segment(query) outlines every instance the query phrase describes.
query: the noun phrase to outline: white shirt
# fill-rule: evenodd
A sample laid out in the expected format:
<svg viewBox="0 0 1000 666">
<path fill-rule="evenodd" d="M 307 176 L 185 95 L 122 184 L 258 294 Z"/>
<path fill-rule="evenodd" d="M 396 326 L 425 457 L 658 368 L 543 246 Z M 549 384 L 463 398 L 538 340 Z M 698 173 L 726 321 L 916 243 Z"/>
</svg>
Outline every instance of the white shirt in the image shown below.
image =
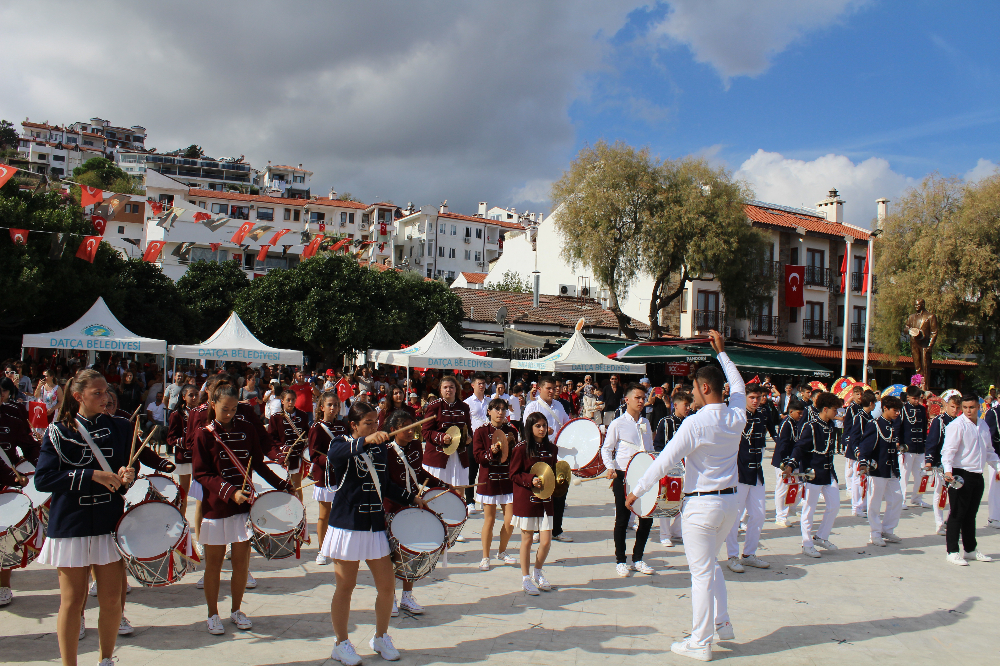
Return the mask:
<svg viewBox="0 0 1000 666">
<path fill-rule="evenodd" d="M 154 422 L 162 425 L 165 421 L 165 406 L 162 404 L 158 405 L 154 403 L 150 403 L 147 408 L 147 410 L 152 416 Z"/>
<path fill-rule="evenodd" d="M 265 419 L 268 419 L 275 414 L 280 412 L 282 408 L 280 398 L 272 392 L 270 397 L 267 400 L 265 407 Z"/>
<path fill-rule="evenodd" d="M 648 420 L 642 415 L 636 422 L 627 412 L 612 422 L 608 428 L 601 450 L 601 454 L 605 467 L 616 470 L 624 470 L 633 456 L 642 451 L 653 451 L 651 427 Z"/>
<path fill-rule="evenodd" d="M 951 472 L 956 468 L 972 472 L 983 473 L 987 463 L 995 468 L 1000 461 L 992 445 L 991 433 L 988 426 L 982 418 L 973 423 L 964 413 L 947 425 L 941 457 L 945 472 Z"/>
<path fill-rule="evenodd" d="M 470 407 L 470 417 L 472 432 L 474 432 L 488 421 L 487 407 L 492 398 L 484 393 L 483 399 L 476 398 L 475 394 L 469 396 L 464 402 Z"/>
<path fill-rule="evenodd" d="M 560 402 L 554 399 L 551 405 L 545 403 L 542 399 L 538 398 L 528 404 L 524 409 L 523 418 L 525 423 L 529 415 L 535 412 L 541 412 L 548 422 L 549 427 L 557 434 L 560 430 L 569 420 L 569 418 Z"/>
<path fill-rule="evenodd" d="M 519 399 L 513 395 L 505 395 L 504 399 L 507 400 L 510 407 L 509 418 L 510 420 L 519 421 L 521 420 L 521 404 Z"/>
<path fill-rule="evenodd" d="M 735 366 L 724 351 L 717 356 L 730 386 L 729 406 L 723 403 L 706 405 L 686 418 L 647 472 L 633 488 L 632 493 L 638 496 L 658 486 L 659 480 L 682 459 L 686 460 L 684 490 L 689 493 L 721 490 L 737 486 L 737 456 L 743 431 L 747 423 L 745 385 Z"/>
</svg>

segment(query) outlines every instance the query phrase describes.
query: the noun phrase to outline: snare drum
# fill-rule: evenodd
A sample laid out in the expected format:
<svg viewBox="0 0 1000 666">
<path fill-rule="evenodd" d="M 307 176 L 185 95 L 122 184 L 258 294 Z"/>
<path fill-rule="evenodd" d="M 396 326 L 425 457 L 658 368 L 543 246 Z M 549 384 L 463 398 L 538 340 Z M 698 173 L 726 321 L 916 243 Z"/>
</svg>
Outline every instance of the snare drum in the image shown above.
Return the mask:
<svg viewBox="0 0 1000 666">
<path fill-rule="evenodd" d="M 557 458 L 568 463 L 574 475 L 583 478 L 593 478 L 603 473 L 606 469 L 601 455 L 602 434 L 598 425 L 589 419 L 578 418 L 568 421 L 559 431 L 554 442 L 558 448 Z"/>
<path fill-rule="evenodd" d="M 424 498 L 431 498 L 427 505 L 429 509 L 440 517 L 447 529 L 447 546 L 450 548 L 454 546 L 468 518 L 468 508 L 463 497 L 456 492 L 449 489 L 439 488 L 430 488 L 424 493 Z"/>
<path fill-rule="evenodd" d="M 127 508 L 115 527 L 113 535 L 116 546 L 133 578 L 144 586 L 151 587 L 164 586 L 178 581 L 195 566 L 181 555 L 189 545 L 189 525 L 176 506 L 160 500 L 147 500 Z"/>
<path fill-rule="evenodd" d="M 252 530 L 250 541 L 255 550 L 268 560 L 289 558 L 293 555 L 298 559 L 301 544 L 304 540 L 305 524 L 304 506 L 298 497 L 282 491 L 272 490 L 257 495 L 252 501 L 250 509 L 250 522 Z"/>
<path fill-rule="evenodd" d="M 180 508 L 183 498 L 183 490 L 171 477 L 159 474 L 150 474 L 145 477 L 155 489 L 162 497 L 166 501 L 176 507 Z"/>
<path fill-rule="evenodd" d="M 645 493 L 637 498 L 631 509 L 639 518 L 647 518 L 664 516 L 669 517 L 676 515 L 679 511 L 679 505 L 667 504 L 661 506 L 660 500 L 661 496 L 659 483 L 656 494 Z M 652 466 L 656 459 L 654 455 L 648 452 L 637 452 L 630 460 L 626 468 L 624 485 L 626 494 L 630 493 L 632 489 Z M 676 493 L 676 487 L 671 491 Z"/>
<path fill-rule="evenodd" d="M 396 579 L 407 581 L 416 581 L 426 576 L 432 572 L 444 550 L 447 533 L 447 528 L 442 519 L 432 512 L 421 508 L 406 508 L 396 513 L 387 515 L 387 529 Z"/>
<path fill-rule="evenodd" d="M 131 506 L 136 506 L 145 501 L 152 500 L 167 502 L 166 498 L 161 494 L 153 484 L 149 477 L 138 477 L 124 495 L 125 505 L 126 509 Z"/>
<path fill-rule="evenodd" d="M 36 515 L 29 497 L 18 489 L 9 488 L 0 492 L 0 568 L 6 569 L 24 567 L 37 557 L 38 551 L 30 547 L 30 540 L 35 535 L 38 525 Z"/>
<path fill-rule="evenodd" d="M 255 471 L 251 475 L 251 479 L 257 495 L 261 495 L 275 489 L 260 476 Z M 284 468 L 282 464 L 274 461 L 266 461 L 266 467 L 281 479 L 288 480 L 289 475 L 288 470 Z"/>
</svg>

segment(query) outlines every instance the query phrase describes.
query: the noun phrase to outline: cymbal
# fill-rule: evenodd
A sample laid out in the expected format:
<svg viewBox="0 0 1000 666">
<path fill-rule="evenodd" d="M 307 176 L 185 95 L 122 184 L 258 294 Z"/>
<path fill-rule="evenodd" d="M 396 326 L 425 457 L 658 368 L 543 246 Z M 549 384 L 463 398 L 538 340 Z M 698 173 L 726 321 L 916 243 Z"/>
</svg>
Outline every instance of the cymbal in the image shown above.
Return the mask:
<svg viewBox="0 0 1000 666">
<path fill-rule="evenodd" d="M 493 445 L 500 444 L 501 450 L 501 463 L 506 462 L 509 454 L 509 439 L 506 433 L 500 430 L 496 430 L 493 435 L 492 442 Z"/>
<path fill-rule="evenodd" d="M 444 447 L 443 451 L 446 455 L 450 455 L 456 452 L 462 442 L 462 430 L 457 426 L 452 426 L 446 430 L 446 434 L 450 439 L 450 444 Z"/>
<path fill-rule="evenodd" d="M 572 474 L 571 467 L 567 461 L 561 460 L 556 463 L 555 471 L 556 483 L 560 485 L 569 483 Z"/>
<path fill-rule="evenodd" d="M 555 476 L 551 466 L 543 462 L 538 462 L 531 467 L 530 473 L 541 480 L 543 484 L 542 488 L 535 488 L 533 491 L 534 495 L 540 499 L 545 500 L 551 497 L 555 488 Z"/>
</svg>

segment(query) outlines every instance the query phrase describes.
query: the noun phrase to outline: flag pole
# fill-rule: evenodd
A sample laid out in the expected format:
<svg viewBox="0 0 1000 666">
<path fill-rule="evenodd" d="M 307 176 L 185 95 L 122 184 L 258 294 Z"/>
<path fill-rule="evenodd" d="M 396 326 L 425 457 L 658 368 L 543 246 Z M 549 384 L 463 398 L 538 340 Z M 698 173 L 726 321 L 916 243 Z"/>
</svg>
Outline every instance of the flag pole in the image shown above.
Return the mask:
<svg viewBox="0 0 1000 666">
<path fill-rule="evenodd" d="M 870 329 L 872 290 L 872 270 L 871 261 L 873 254 L 872 249 L 873 241 L 876 235 L 872 234 L 869 238 L 867 251 L 866 264 L 868 268 L 867 275 L 865 276 L 867 297 L 866 302 L 865 329 L 862 382 L 868 384 L 868 363 L 870 343 Z"/>
<path fill-rule="evenodd" d="M 846 249 L 844 262 L 841 268 L 844 268 L 842 282 L 844 289 L 845 298 L 842 349 L 842 354 L 841 377 L 847 377 L 847 366 L 848 338 L 850 327 L 850 299 L 852 286 L 849 282 L 848 278 L 852 245 L 852 240 L 851 236 L 844 236 L 846 244 Z"/>
</svg>

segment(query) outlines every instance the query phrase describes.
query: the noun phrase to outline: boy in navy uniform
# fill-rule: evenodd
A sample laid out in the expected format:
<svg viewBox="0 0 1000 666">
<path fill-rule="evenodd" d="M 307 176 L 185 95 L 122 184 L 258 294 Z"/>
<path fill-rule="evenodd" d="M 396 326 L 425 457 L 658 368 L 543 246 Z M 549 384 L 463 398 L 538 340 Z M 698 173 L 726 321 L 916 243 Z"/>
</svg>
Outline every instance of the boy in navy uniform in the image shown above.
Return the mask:
<svg viewBox="0 0 1000 666">
<path fill-rule="evenodd" d="M 925 508 L 930 508 L 930 505 L 923 501 L 919 489 L 924 463 L 928 418 L 926 408 L 920 402 L 924 392 L 918 387 L 910 385 L 906 389 L 906 402 L 902 404 L 900 441 L 906 449 L 900 455 L 901 485 L 905 502 L 906 488 L 912 481 L 912 488 L 910 492 L 910 506 Z"/>
<path fill-rule="evenodd" d="M 657 424 L 653 440 L 653 448 L 657 453 L 661 452 L 666 445 L 674 435 L 684 419 L 689 413 L 693 397 L 687 392 L 678 392 L 672 397 L 673 413 L 662 418 Z M 671 519 L 665 516 L 659 517 L 660 543 L 668 548 L 682 541 L 682 517 L 680 512 Z"/>
<path fill-rule="evenodd" d="M 859 463 L 869 467 L 868 517 L 871 533 L 869 544 L 884 547 L 888 543 L 898 543 L 902 540 L 892 532 L 898 524 L 903 503 L 897 446 L 898 434 L 893 422 L 898 418 L 903 406 L 901 400 L 893 396 L 885 396 L 881 402 L 882 413 L 862 430 L 858 451 Z M 884 515 L 880 515 L 883 498 L 886 504 Z"/>
<path fill-rule="evenodd" d="M 776 513 L 775 522 L 776 527 L 788 527 L 787 519 L 790 509 L 786 502 L 789 485 L 781 463 L 791 457 L 792 451 L 805 422 L 804 418 L 805 404 L 799 400 L 794 398 L 789 401 L 787 408 L 787 415 L 778 429 L 775 447 L 771 463 L 776 469 L 775 504 Z"/>
<path fill-rule="evenodd" d="M 852 516 L 867 518 L 867 511 L 865 487 L 868 483 L 867 476 L 859 471 L 858 447 L 863 429 L 873 420 L 872 413 L 879 398 L 872 391 L 868 390 L 861 393 L 857 409 L 853 412 L 853 416 L 849 422 L 845 421 L 845 444 L 844 448 L 847 488 L 851 495 Z"/>
<path fill-rule="evenodd" d="M 784 465 L 787 473 L 791 473 L 796 466 L 802 473 L 812 469 L 815 477 L 805 480 L 803 485 L 805 490 L 804 505 L 801 520 L 802 548 L 803 554 L 817 558 L 821 556 L 815 545 L 830 551 L 838 550 L 828 539 L 839 509 L 839 492 L 838 481 L 833 465 L 836 443 L 836 434 L 833 420 L 842 404 L 842 400 L 832 393 L 823 392 L 814 399 L 815 418 L 804 425 L 793 449 L 791 461 Z M 825 503 L 823 518 L 814 536 L 812 530 L 812 520 L 821 494 Z"/>
</svg>

